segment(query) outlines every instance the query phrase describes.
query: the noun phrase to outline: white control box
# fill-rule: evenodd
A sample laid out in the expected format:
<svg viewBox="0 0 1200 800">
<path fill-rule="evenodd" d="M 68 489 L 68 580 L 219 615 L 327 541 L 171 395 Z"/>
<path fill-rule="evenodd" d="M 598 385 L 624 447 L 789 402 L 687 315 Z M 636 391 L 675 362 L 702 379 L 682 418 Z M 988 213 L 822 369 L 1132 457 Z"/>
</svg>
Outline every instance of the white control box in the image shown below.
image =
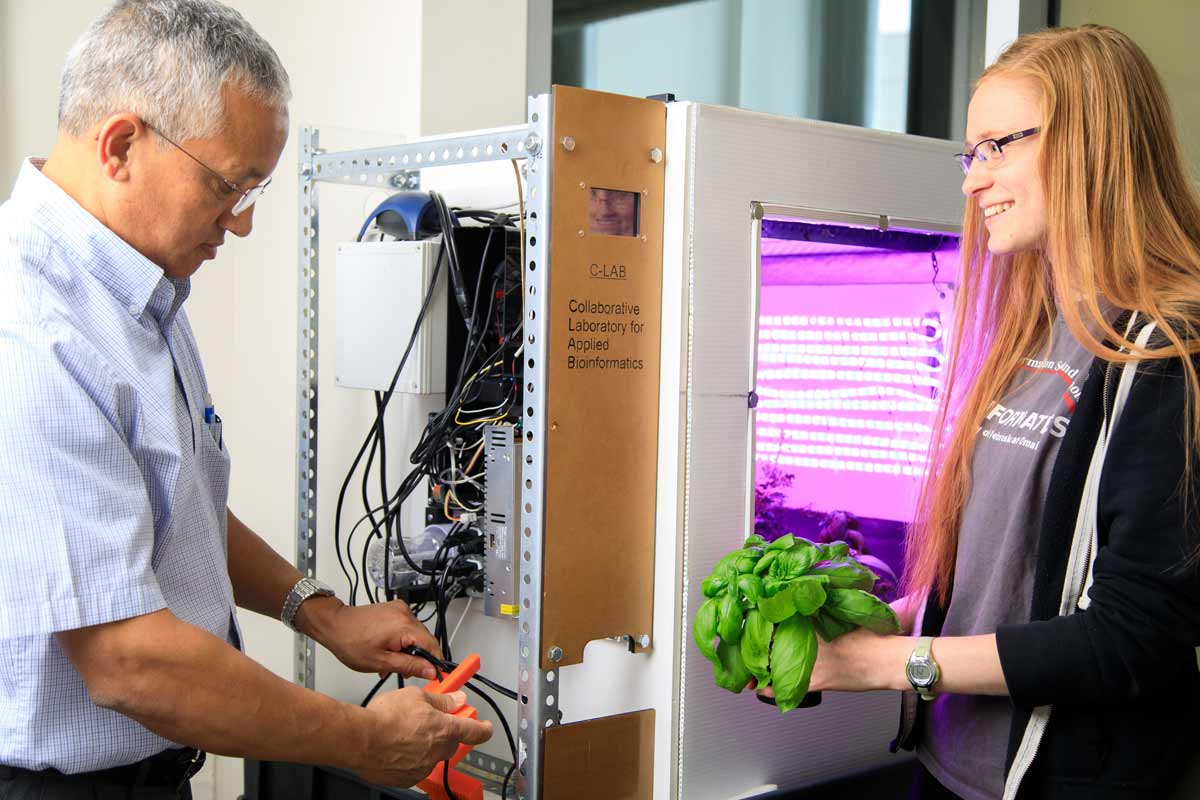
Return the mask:
<svg viewBox="0 0 1200 800">
<path fill-rule="evenodd" d="M 441 239 L 432 240 L 346 243 L 338 244 L 336 258 L 336 384 L 341 387 L 383 391 L 388 388 L 410 339 L 436 267 Z M 436 288 L 408 359 L 394 390 L 409 394 L 436 394 L 445 392 L 446 336 L 446 290 L 448 275 L 439 275 Z"/>
</svg>

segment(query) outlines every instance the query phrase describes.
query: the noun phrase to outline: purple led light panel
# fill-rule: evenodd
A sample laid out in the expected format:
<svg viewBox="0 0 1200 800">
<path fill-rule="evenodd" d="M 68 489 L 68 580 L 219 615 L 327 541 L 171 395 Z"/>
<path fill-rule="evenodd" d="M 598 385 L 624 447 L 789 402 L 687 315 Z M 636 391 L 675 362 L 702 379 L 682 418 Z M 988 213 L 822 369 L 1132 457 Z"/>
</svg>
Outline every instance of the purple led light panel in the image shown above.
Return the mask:
<svg viewBox="0 0 1200 800">
<path fill-rule="evenodd" d="M 911 518 L 921 477 L 944 366 L 943 327 L 952 307 L 952 293 L 941 282 L 955 275 L 956 253 L 939 251 L 941 297 L 931 282 L 930 254 L 763 239 L 763 252 L 779 253 L 763 259 L 764 284 L 760 294 L 756 435 L 758 479 L 762 485 L 764 467 L 772 465 L 795 478 L 785 490 L 784 507 L 817 511 L 848 510 L 861 517 L 907 521 Z M 833 277 L 840 280 L 817 285 L 796 282 L 806 276 Z M 767 283 L 768 273 L 787 282 Z"/>
</svg>

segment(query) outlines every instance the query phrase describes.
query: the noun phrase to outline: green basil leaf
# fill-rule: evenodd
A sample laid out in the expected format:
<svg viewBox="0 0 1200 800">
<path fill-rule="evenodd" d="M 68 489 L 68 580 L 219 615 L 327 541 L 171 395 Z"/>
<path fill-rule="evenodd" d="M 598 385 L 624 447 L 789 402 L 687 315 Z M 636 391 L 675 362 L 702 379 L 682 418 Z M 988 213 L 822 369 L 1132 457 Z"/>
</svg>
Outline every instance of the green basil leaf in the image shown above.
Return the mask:
<svg viewBox="0 0 1200 800">
<path fill-rule="evenodd" d="M 703 655 L 715 665 L 719 664 L 714 643 L 717 633 L 718 611 L 718 601 L 711 599 L 701 605 L 694 618 L 693 629 L 694 640 Z"/>
<path fill-rule="evenodd" d="M 720 575 L 727 567 L 736 565 L 737 560 L 744 556 L 756 554 L 758 551 L 754 549 L 742 548 L 725 554 L 714 566 L 711 574 L 716 575 Z"/>
<path fill-rule="evenodd" d="M 834 561 L 845 560 L 850 557 L 848 542 L 842 541 L 836 541 L 818 546 L 822 551 L 822 560 Z"/>
<path fill-rule="evenodd" d="M 727 583 L 724 577 L 715 575 L 711 575 L 702 581 L 702 592 L 706 598 L 713 598 L 719 596 L 727 587 Z"/>
<path fill-rule="evenodd" d="M 901 632 L 899 620 L 888 605 L 866 591 L 855 589 L 830 589 L 823 611 L 839 620 L 883 634 L 895 634 Z"/>
<path fill-rule="evenodd" d="M 746 538 L 743 544 L 743 548 L 759 547 L 760 548 L 765 546 L 765 542 L 761 535 L 756 534 L 752 534 Z"/>
<path fill-rule="evenodd" d="M 801 577 L 820 559 L 821 554 L 818 548 L 805 540 L 796 540 L 792 547 L 786 550 L 782 550 L 769 566 L 768 574 L 774 577 L 789 579 Z"/>
<path fill-rule="evenodd" d="M 717 633 L 723 642 L 727 642 L 732 645 L 739 642 L 741 636 L 744 612 L 740 598 L 737 592 L 728 592 L 717 600 L 718 604 L 718 612 Z"/>
<path fill-rule="evenodd" d="M 716 649 L 720 665 L 714 666 L 715 681 L 718 686 L 734 693 L 740 693 L 747 685 L 752 675 L 743 662 L 740 646 L 723 640 Z"/>
<path fill-rule="evenodd" d="M 816 632 L 825 642 L 831 642 L 842 635 L 856 629 L 857 626 L 832 617 L 823 610 L 819 610 L 810 618 Z"/>
<path fill-rule="evenodd" d="M 748 670 L 760 683 L 769 679 L 769 658 L 773 626 L 758 610 L 752 609 L 747 612 L 743 634 L 740 644 L 742 660 Z"/>
<path fill-rule="evenodd" d="M 738 590 L 747 601 L 750 607 L 758 606 L 757 605 L 763 594 L 763 582 L 760 578 L 752 574 L 744 574 L 739 577 L 738 584 Z"/>
<path fill-rule="evenodd" d="M 875 585 L 877 577 L 870 569 L 853 560 L 831 561 L 819 563 L 810 570 L 809 574 L 829 576 L 829 588 L 846 589 L 861 589 L 869 592 Z"/>
<path fill-rule="evenodd" d="M 736 563 L 737 572 L 741 575 L 746 575 L 752 573 L 760 558 L 756 557 L 745 556 L 738 559 Z"/>
<path fill-rule="evenodd" d="M 777 707 L 784 713 L 797 707 L 808 690 L 813 666 L 817 655 L 817 638 L 811 621 L 807 617 L 794 616 L 777 625 L 770 655 L 770 666 L 771 680 Z"/>
<path fill-rule="evenodd" d="M 777 558 L 780 551 L 768 549 L 760 559 L 753 570 L 753 574 L 762 576 L 761 575 L 767 572 L 772 562 Z"/>
<path fill-rule="evenodd" d="M 775 550 L 779 550 L 780 551 L 789 549 L 795 542 L 795 537 L 791 534 L 787 534 L 766 545 L 766 550 L 770 551 Z"/>
<path fill-rule="evenodd" d="M 791 582 L 786 591 L 791 597 L 796 613 L 806 616 L 813 614 L 826 602 L 826 592 L 822 580 L 816 576 L 803 576 Z"/>
<path fill-rule="evenodd" d="M 796 608 L 789 589 L 786 588 L 772 596 L 763 596 L 758 603 L 758 609 L 764 618 L 771 623 L 779 623 L 795 614 Z"/>
</svg>

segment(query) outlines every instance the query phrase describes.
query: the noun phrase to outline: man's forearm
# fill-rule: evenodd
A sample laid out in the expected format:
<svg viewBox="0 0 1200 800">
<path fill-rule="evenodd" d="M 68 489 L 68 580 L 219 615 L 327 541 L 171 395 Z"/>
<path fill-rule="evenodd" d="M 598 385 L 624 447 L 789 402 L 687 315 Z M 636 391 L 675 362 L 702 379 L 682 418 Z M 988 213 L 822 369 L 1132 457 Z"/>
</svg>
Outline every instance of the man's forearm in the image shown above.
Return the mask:
<svg viewBox="0 0 1200 800">
<path fill-rule="evenodd" d="M 278 619 L 288 593 L 301 576 L 300 572 L 236 517 L 231 511 L 227 511 L 228 527 L 228 569 L 236 601 L 239 607 Z"/>
<path fill-rule="evenodd" d="M 93 634 L 86 629 L 58 635 L 87 683 L 93 701 L 133 719 L 164 738 L 223 755 L 324 764 L 353 769 L 365 766 L 357 762 L 367 750 L 372 721 L 370 712 L 297 686 L 270 672 L 210 633 L 183 622 L 166 610 L 108 625 L 103 639 L 80 639 Z"/>
</svg>

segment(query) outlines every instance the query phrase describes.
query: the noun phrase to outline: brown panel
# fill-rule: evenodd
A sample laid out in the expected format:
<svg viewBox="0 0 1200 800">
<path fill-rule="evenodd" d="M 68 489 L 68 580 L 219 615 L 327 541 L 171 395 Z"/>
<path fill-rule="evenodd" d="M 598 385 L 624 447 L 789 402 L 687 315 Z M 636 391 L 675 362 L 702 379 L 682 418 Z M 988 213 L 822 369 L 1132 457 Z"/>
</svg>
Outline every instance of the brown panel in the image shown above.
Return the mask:
<svg viewBox="0 0 1200 800">
<path fill-rule="evenodd" d="M 651 800 L 653 791 L 654 727 L 655 713 L 653 709 L 553 727 L 546 730 L 542 790 L 542 797 L 547 800 Z"/>
<path fill-rule="evenodd" d="M 581 662 L 586 642 L 613 636 L 650 634 L 653 596 L 659 352 L 660 347 L 665 126 L 665 106 L 658 102 L 556 85 L 554 95 L 552 217 L 546 432 L 545 510 L 541 664 L 544 669 Z M 602 235 L 588 219 L 592 188 L 637 193 L 641 221 L 636 235 Z M 562 660 L 550 663 L 547 654 L 555 647 L 562 649 Z"/>
</svg>

